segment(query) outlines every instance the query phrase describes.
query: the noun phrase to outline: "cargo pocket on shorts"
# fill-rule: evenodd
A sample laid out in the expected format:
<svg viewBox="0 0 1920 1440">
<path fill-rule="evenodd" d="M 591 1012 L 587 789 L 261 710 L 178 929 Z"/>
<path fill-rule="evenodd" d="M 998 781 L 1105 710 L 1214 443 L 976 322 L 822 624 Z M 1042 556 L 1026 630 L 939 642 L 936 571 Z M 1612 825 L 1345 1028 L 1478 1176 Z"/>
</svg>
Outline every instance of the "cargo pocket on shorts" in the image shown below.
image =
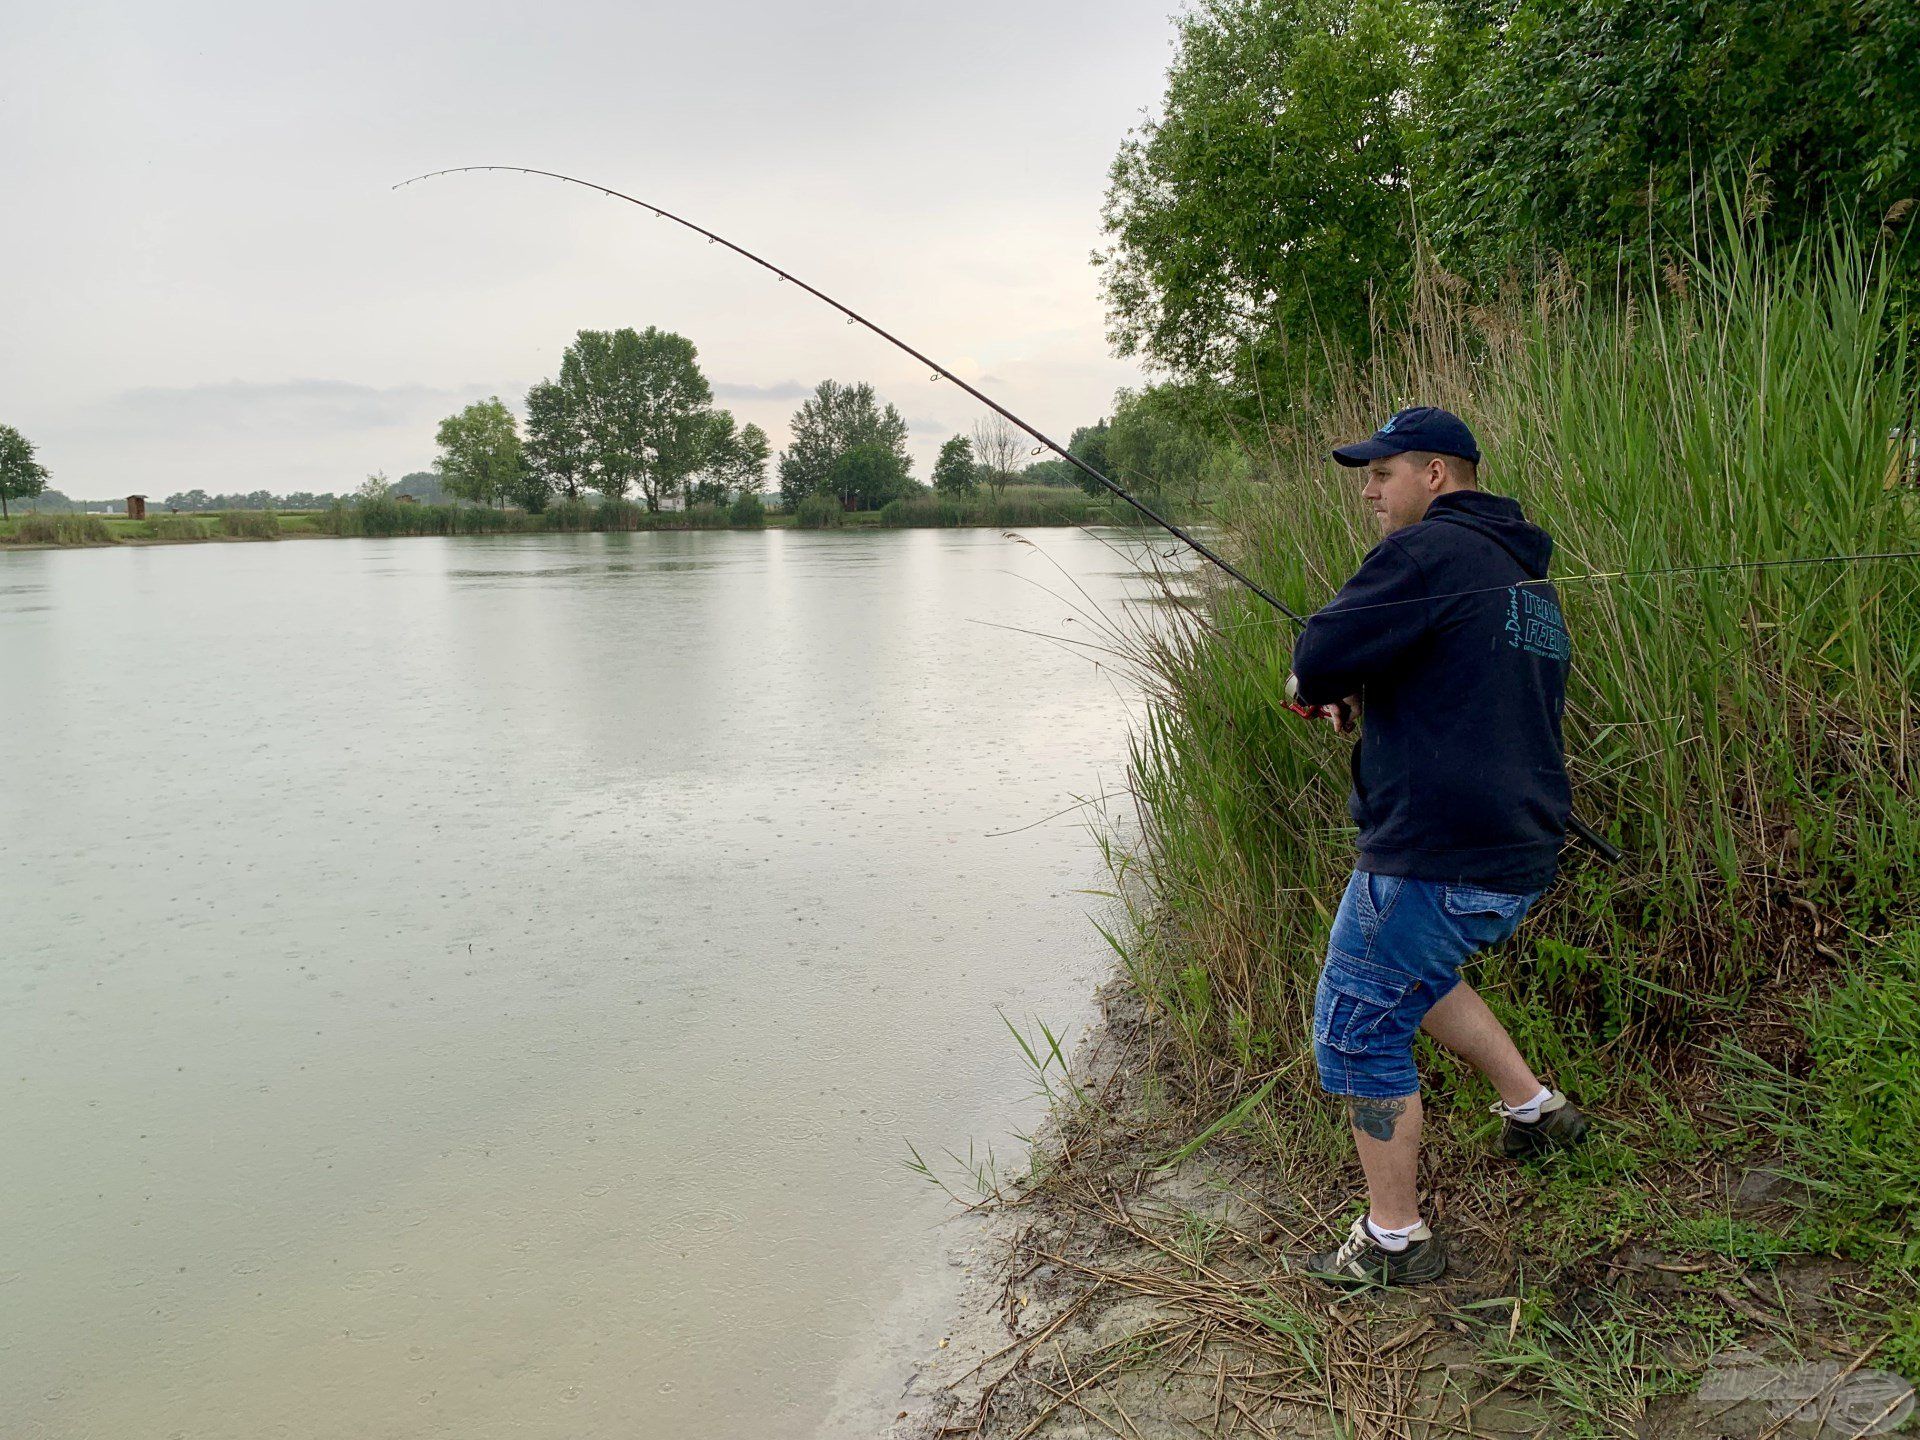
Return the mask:
<svg viewBox="0 0 1920 1440">
<path fill-rule="evenodd" d="M 1512 935 L 1519 925 L 1535 896 L 1531 894 L 1502 892 L 1466 885 L 1443 886 L 1442 908 L 1470 944 L 1476 949 L 1500 943 Z"/>
<path fill-rule="evenodd" d="M 1346 1055 L 1363 1054 L 1384 1021 L 1400 1007 L 1421 983 L 1415 978 L 1384 969 L 1333 951 L 1326 960 L 1316 997 L 1314 1029 L 1316 1041 Z"/>
<path fill-rule="evenodd" d="M 1444 886 L 1443 905 L 1448 913 L 1456 916 L 1481 915 L 1510 919 L 1517 915 L 1530 899 L 1530 895 L 1501 892 L 1463 885 Z"/>
</svg>

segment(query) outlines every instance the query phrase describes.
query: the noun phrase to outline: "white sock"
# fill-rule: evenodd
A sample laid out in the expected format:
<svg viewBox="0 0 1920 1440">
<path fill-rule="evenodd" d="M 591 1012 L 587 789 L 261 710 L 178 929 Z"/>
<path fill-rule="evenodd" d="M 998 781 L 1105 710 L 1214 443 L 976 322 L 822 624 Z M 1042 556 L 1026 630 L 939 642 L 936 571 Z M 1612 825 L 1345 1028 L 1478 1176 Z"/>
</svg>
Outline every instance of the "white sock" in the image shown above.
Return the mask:
<svg viewBox="0 0 1920 1440">
<path fill-rule="evenodd" d="M 1530 1100 L 1519 1106 L 1509 1106 L 1502 1103 L 1501 1110 L 1507 1117 L 1524 1124 L 1531 1124 L 1538 1120 L 1546 1103 L 1553 1098 L 1554 1092 L 1549 1088 L 1542 1087 Z"/>
<path fill-rule="evenodd" d="M 1380 1248 L 1390 1253 L 1398 1253 L 1406 1250 L 1410 1243 L 1413 1232 L 1419 1229 L 1424 1222 L 1418 1218 L 1408 1226 L 1396 1228 L 1386 1228 L 1376 1225 L 1369 1214 L 1365 1222 L 1369 1235 Z"/>
</svg>

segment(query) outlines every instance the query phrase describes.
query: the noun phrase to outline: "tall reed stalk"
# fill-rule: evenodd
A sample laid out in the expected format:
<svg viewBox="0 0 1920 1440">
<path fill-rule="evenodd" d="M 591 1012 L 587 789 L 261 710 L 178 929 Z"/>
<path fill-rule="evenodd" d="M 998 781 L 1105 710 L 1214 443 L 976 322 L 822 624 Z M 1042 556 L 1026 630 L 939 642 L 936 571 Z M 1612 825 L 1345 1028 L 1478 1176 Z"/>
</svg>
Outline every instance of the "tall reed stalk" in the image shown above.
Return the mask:
<svg viewBox="0 0 1920 1440">
<path fill-rule="evenodd" d="M 1574 645 L 1565 733 L 1578 808 L 1630 851 L 1616 870 L 1569 851 L 1563 874 L 1508 953 L 1487 959 L 1474 975 L 1555 1074 L 1600 1071 L 1709 1020 L 1734 1018 L 1759 990 L 1818 964 L 1840 944 L 1920 914 L 1914 687 L 1920 663 L 1920 564 L 1891 562 L 1561 584 Z M 1911 389 L 1905 345 L 1889 336 L 1886 285 L 1873 257 L 1839 236 L 1783 253 L 1732 227 L 1715 250 L 1653 292 L 1615 298 L 1552 287 L 1526 304 L 1469 307 L 1442 283 L 1425 283 L 1412 324 L 1365 370 L 1347 368 L 1327 393 L 1282 407 L 1260 442 L 1257 475 L 1222 507 L 1238 558 L 1299 609 L 1323 602 L 1372 543 L 1350 475 L 1328 462 L 1330 445 L 1367 434 L 1401 405 L 1439 403 L 1466 415 L 1482 439 L 1485 488 L 1512 495 L 1556 537 L 1556 575 L 1920 547 L 1913 494 L 1893 460 Z M 1212 587 L 1209 607 L 1134 641 L 1156 698 L 1132 757 L 1143 828 L 1129 856 L 1137 931 L 1123 943 L 1137 977 L 1203 1057 L 1258 1074 L 1302 1056 L 1330 911 L 1351 861 L 1344 742 L 1280 708 L 1294 630 L 1236 589 Z M 1283 1084 L 1310 1087 L 1311 1066 L 1293 1064 Z"/>
</svg>

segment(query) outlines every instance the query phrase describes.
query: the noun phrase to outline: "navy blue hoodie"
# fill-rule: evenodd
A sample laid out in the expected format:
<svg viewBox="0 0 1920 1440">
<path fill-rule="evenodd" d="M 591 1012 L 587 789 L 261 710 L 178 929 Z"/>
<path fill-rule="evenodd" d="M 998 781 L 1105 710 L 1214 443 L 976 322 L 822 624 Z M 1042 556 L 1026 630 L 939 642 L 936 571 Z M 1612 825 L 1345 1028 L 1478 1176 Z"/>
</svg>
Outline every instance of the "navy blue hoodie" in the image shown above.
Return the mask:
<svg viewBox="0 0 1920 1440">
<path fill-rule="evenodd" d="M 1569 640 L 1552 586 L 1513 584 L 1546 576 L 1553 541 L 1511 499 L 1472 490 L 1436 496 L 1423 519 L 1382 539 L 1331 603 L 1311 617 L 1295 645 L 1293 665 L 1301 701 L 1324 705 L 1358 693 L 1363 699 L 1363 739 L 1354 752 L 1350 814 L 1359 825 L 1357 868 L 1378 873 L 1520 893 L 1545 887 L 1554 873 L 1571 805 L 1560 731 Z"/>
</svg>

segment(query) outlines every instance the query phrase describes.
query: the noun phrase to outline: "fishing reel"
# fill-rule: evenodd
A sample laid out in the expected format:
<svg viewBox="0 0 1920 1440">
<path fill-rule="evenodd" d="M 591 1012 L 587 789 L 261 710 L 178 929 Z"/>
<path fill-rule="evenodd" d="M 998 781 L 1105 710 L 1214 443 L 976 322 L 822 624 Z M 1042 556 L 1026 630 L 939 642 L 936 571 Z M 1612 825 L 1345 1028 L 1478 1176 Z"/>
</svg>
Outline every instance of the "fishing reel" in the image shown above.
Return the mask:
<svg viewBox="0 0 1920 1440">
<path fill-rule="evenodd" d="M 1358 716 L 1358 709 L 1344 700 L 1325 705 L 1309 705 L 1299 700 L 1297 675 L 1289 674 L 1285 686 L 1285 706 L 1303 719 L 1328 719 L 1338 733 L 1347 734 L 1354 732 Z"/>
</svg>

